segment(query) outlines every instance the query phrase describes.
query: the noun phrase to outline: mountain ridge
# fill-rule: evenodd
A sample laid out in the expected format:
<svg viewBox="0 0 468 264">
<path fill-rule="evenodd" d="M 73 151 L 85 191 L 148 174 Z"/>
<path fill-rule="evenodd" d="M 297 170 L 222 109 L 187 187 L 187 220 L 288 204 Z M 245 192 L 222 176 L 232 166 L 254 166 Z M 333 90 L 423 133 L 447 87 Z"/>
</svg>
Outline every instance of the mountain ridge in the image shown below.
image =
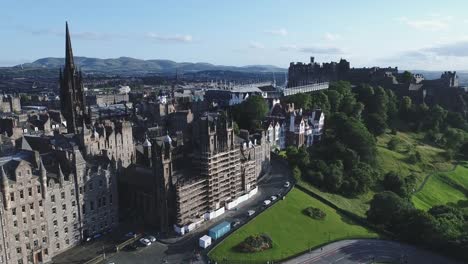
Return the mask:
<svg viewBox="0 0 468 264">
<path fill-rule="evenodd" d="M 155 59 L 145 60 L 128 57 L 124 57 L 104 59 L 87 57 L 76 56 L 74 59 L 76 66 L 87 73 L 127 73 L 131 72 L 136 73 L 175 73 L 194 72 L 212 70 L 237 71 L 242 72 L 286 72 L 287 69 L 271 65 L 257 65 L 235 66 L 217 65 L 204 62 L 176 62 L 171 60 L 159 59 Z M 29 63 L 20 64 L 12 67 L 21 68 L 46 68 L 51 69 L 63 67 L 64 63 L 64 58 L 54 57 L 44 57 Z"/>
</svg>

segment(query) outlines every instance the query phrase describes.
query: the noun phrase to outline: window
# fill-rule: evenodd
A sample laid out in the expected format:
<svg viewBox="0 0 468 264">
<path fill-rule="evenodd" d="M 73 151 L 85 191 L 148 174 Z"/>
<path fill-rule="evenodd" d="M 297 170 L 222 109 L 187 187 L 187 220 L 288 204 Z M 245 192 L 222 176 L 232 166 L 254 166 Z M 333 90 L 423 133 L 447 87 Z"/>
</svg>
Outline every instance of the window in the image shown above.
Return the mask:
<svg viewBox="0 0 468 264">
<path fill-rule="evenodd" d="M 12 208 L 12 215 L 16 215 L 16 208 Z"/>
<path fill-rule="evenodd" d="M 44 254 L 47 255 L 48 255 L 48 249 L 46 247 L 44 250 Z"/>
<path fill-rule="evenodd" d="M 21 253 L 21 247 L 17 247 L 16 250 L 17 253 Z"/>
<path fill-rule="evenodd" d="M 29 231 L 25 231 L 24 233 L 25 237 L 29 237 Z"/>
<path fill-rule="evenodd" d="M 26 224 L 27 222 L 27 218 L 24 217 L 23 219 L 23 223 Z"/>
<path fill-rule="evenodd" d="M 28 188 L 28 195 L 31 196 L 32 196 L 32 188 Z"/>
<path fill-rule="evenodd" d="M 26 208 L 23 204 L 22 208 L 22 212 L 25 212 L 26 211 L 25 207 Z"/>
<path fill-rule="evenodd" d="M 11 192 L 10 195 L 10 200 L 13 201 L 15 200 L 14 192 Z"/>
<path fill-rule="evenodd" d="M 41 186 L 37 186 L 37 193 L 41 193 Z"/>
<path fill-rule="evenodd" d="M 38 200 L 40 201 L 38 202 L 40 207 L 42 207 L 43 203 L 42 200 Z"/>
<path fill-rule="evenodd" d="M 66 204 L 63 204 L 62 207 L 63 210 L 66 210 Z"/>
<path fill-rule="evenodd" d="M 31 220 L 34 221 L 35 221 L 35 215 L 31 215 Z"/>
<path fill-rule="evenodd" d="M 75 223 L 74 226 L 74 230 L 77 230 L 78 225 Z"/>
<path fill-rule="evenodd" d="M 24 198 L 24 194 L 22 189 L 20 192 L 20 197 L 21 199 Z"/>
<path fill-rule="evenodd" d="M 28 249 L 29 251 L 30 247 L 30 243 L 26 243 L 26 249 Z"/>
<path fill-rule="evenodd" d="M 73 218 L 76 219 L 76 212 L 73 212 Z"/>
<path fill-rule="evenodd" d="M 21 176 L 21 171 L 19 171 L 18 174 L 18 176 L 22 177 Z"/>
<path fill-rule="evenodd" d="M 40 217 L 43 218 L 43 213 L 44 212 L 40 211 Z"/>
<path fill-rule="evenodd" d="M 68 227 L 65 227 L 64 230 L 65 233 L 68 233 Z"/>
<path fill-rule="evenodd" d="M 65 199 L 65 192 L 61 192 L 61 199 Z"/>
<path fill-rule="evenodd" d="M 84 203 L 82 206 L 82 213 L 85 214 L 86 212 L 85 208 L 86 209 L 85 204 Z"/>
<path fill-rule="evenodd" d="M 56 226 L 57 226 L 57 220 L 53 220 L 53 225 Z"/>
<path fill-rule="evenodd" d="M 13 221 L 14 227 L 17 227 L 18 224 L 16 220 Z"/>
<path fill-rule="evenodd" d="M 66 223 L 68 219 L 67 220 L 67 216 L 64 216 L 63 218 L 63 222 L 65 222 Z"/>
<path fill-rule="evenodd" d="M 59 237 L 59 232 L 57 231 L 55 231 L 55 237 Z"/>
<path fill-rule="evenodd" d="M 55 202 L 55 195 L 52 195 L 51 197 L 51 201 L 54 202 Z"/>
<path fill-rule="evenodd" d="M 93 211 L 94 209 L 94 203 L 92 200 L 90 203 L 90 210 Z"/>
<path fill-rule="evenodd" d="M 57 243 L 56 246 L 57 249 L 60 249 L 60 243 Z"/>
<path fill-rule="evenodd" d="M 37 233 L 37 229 L 35 228 L 34 227 L 32 231 L 33 235 L 36 235 Z"/>
<path fill-rule="evenodd" d="M 52 213 L 55 214 L 56 212 L 56 207 L 53 207 L 52 209 Z"/>
<path fill-rule="evenodd" d="M 18 234 L 15 235 L 15 240 L 18 241 L 19 241 L 20 237 L 20 235 Z"/>
<path fill-rule="evenodd" d="M 34 204 L 32 203 L 30 203 L 30 209 L 33 210 L 34 208 Z"/>
<path fill-rule="evenodd" d="M 23 264 L 23 260 L 21 259 L 19 259 L 18 262 L 18 264 Z"/>
<path fill-rule="evenodd" d="M 75 206 L 76 204 L 76 202 L 74 201 L 72 201 L 72 206 Z"/>
<path fill-rule="evenodd" d="M 34 240 L 34 246 L 37 247 L 38 245 L 38 240 Z"/>
<path fill-rule="evenodd" d="M 68 246 L 69 243 L 69 239 L 66 239 L 66 243 Z"/>
<path fill-rule="evenodd" d="M 45 225 L 42 225 L 41 228 L 42 231 L 45 231 Z"/>
<path fill-rule="evenodd" d="M 72 197 L 73 195 L 74 197 L 75 192 L 74 194 L 74 189 L 71 189 L 70 193 Z"/>
<path fill-rule="evenodd" d="M 47 237 L 43 237 L 42 240 L 43 243 L 47 243 Z"/>
<path fill-rule="evenodd" d="M 79 193 L 82 194 L 83 192 L 83 188 L 81 187 L 79 187 Z"/>
</svg>

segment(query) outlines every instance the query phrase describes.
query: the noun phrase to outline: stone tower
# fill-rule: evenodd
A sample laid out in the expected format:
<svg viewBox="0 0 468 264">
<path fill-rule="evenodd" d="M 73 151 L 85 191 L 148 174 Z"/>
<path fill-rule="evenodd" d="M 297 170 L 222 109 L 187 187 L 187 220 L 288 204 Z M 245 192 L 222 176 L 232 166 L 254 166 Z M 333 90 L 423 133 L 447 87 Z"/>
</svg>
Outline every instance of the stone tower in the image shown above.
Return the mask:
<svg viewBox="0 0 468 264">
<path fill-rule="evenodd" d="M 60 73 L 60 91 L 61 111 L 67 123 L 67 133 L 78 133 L 78 127 L 82 126 L 84 122 L 87 122 L 86 116 L 86 110 L 84 94 L 84 90 L 82 82 L 82 76 L 81 71 L 77 72 L 74 63 L 73 55 L 70 36 L 68 26 L 66 22 L 66 45 L 65 64 L 63 69 Z"/>
</svg>

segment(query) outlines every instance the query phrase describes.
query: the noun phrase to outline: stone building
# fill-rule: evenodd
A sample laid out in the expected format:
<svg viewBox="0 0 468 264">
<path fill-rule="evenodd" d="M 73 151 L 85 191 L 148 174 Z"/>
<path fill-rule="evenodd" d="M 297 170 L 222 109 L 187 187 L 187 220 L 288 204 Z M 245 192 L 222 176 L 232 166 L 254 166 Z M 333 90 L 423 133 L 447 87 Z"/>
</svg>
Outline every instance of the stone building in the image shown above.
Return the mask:
<svg viewBox="0 0 468 264">
<path fill-rule="evenodd" d="M 173 136 L 167 135 L 152 139 L 146 138 L 142 144 L 137 146 L 137 164 L 131 166 L 125 170 L 125 174 L 121 179 L 121 200 L 126 203 L 125 207 L 132 208 L 137 212 L 146 212 L 142 215 L 144 223 L 156 225 L 164 232 L 174 230 L 181 234 L 190 232 L 205 221 L 221 215 L 226 209 L 230 209 L 254 195 L 257 190 L 257 178 L 268 172 L 270 157 L 270 147 L 265 135 L 261 133 L 250 136 L 244 133 L 244 138 L 237 137 L 234 133 L 231 120 L 222 112 L 208 112 L 195 119 L 192 124 L 192 131 L 189 139 L 184 138 L 184 133 L 177 133 Z"/>
<path fill-rule="evenodd" d="M 20 97 L 13 95 L 9 94 L 11 95 L 0 95 L 0 113 L 17 113 L 21 112 L 21 106 Z"/>
</svg>

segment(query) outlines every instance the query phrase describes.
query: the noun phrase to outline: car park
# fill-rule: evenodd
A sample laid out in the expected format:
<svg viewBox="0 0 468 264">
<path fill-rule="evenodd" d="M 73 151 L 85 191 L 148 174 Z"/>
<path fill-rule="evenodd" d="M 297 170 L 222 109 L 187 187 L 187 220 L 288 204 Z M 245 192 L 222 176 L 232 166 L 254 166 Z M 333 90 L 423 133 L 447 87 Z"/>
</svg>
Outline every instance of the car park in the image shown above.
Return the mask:
<svg viewBox="0 0 468 264">
<path fill-rule="evenodd" d="M 151 241 L 146 238 L 142 238 L 138 241 L 145 246 L 147 246 L 151 245 Z"/>
</svg>

